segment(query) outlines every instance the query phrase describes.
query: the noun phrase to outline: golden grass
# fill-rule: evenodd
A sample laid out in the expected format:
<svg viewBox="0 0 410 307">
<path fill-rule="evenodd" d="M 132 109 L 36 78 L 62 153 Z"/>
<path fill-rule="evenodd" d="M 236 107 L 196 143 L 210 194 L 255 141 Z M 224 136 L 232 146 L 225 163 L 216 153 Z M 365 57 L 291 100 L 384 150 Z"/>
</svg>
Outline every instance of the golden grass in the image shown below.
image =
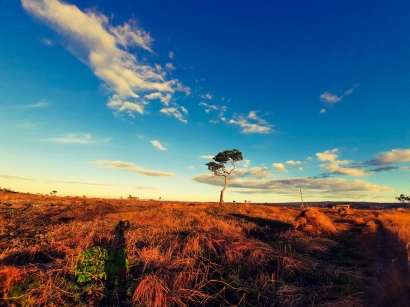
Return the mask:
<svg viewBox="0 0 410 307">
<path fill-rule="evenodd" d="M 365 271 L 373 269 L 371 262 L 361 262 L 360 257 L 371 258 L 376 242 L 368 239 L 367 245 L 360 244 L 365 236 L 376 235 L 378 225 L 372 212 L 357 210 L 342 214 L 327 209 L 245 205 L 219 205 L 208 203 L 187 203 L 128 200 L 116 200 L 45 196 L 28 194 L 1 194 L 0 199 L 0 224 L 2 236 L 0 258 L 0 293 L 16 306 L 87 306 L 114 305 L 121 301 L 124 306 L 306 306 L 325 304 L 360 306 L 361 300 L 351 295 L 366 290 Z M 74 270 L 78 259 L 83 251 L 94 246 L 109 248 L 125 248 L 130 269 L 114 283 L 98 280 L 86 285 L 78 284 L 75 280 Z M 117 226 L 128 220 L 130 227 L 120 232 Z M 404 223 L 400 222 L 401 231 L 405 236 Z M 351 248 L 352 243 L 362 248 Z"/>
<path fill-rule="evenodd" d="M 330 218 L 327 216 L 317 208 L 309 208 L 304 210 L 295 218 L 294 225 L 295 229 L 300 229 L 311 234 L 319 235 L 322 234 L 333 234 L 337 232 L 337 230 Z"/>
</svg>

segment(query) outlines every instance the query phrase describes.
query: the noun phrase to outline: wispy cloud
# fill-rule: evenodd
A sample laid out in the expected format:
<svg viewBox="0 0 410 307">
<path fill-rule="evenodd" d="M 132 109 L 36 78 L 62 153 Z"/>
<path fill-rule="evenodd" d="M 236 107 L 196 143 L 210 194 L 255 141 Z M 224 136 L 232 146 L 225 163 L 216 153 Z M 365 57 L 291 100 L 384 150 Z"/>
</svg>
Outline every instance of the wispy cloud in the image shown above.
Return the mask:
<svg viewBox="0 0 410 307">
<path fill-rule="evenodd" d="M 200 158 L 207 159 L 212 159 L 216 156 L 212 155 L 203 155 L 201 156 L 200 157 Z"/>
<path fill-rule="evenodd" d="M 162 151 L 164 151 L 168 149 L 164 147 L 163 147 L 160 142 L 156 140 L 151 140 L 153 141 L 150 141 L 153 146 Z"/>
<path fill-rule="evenodd" d="M 381 165 L 391 164 L 395 163 L 406 162 L 410 162 L 410 149 L 393 149 L 390 151 L 381 153 L 373 159 L 366 162 L 365 163 L 365 164 L 378 166 Z"/>
<path fill-rule="evenodd" d="M 169 70 L 171 71 L 176 69 L 176 67 L 171 63 L 166 63 L 165 67 Z"/>
<path fill-rule="evenodd" d="M 153 93 L 151 93 L 144 96 L 144 98 L 149 100 L 158 99 L 166 106 L 168 106 L 170 101 L 172 97 L 171 94 L 167 93 L 168 94 L 164 94 L 157 92 Z"/>
<path fill-rule="evenodd" d="M 200 97 L 204 99 L 207 99 L 212 100 L 213 96 L 212 94 L 208 92 L 209 93 L 203 94 L 201 94 Z"/>
<path fill-rule="evenodd" d="M 46 38 L 41 38 L 40 41 L 44 44 L 50 47 L 54 46 L 53 42 Z"/>
<path fill-rule="evenodd" d="M 161 190 L 159 189 L 154 187 L 142 186 L 136 186 L 135 189 L 139 189 L 150 190 Z"/>
<path fill-rule="evenodd" d="M 2 178 L 9 179 L 26 180 L 34 180 L 34 179 L 22 177 L 10 175 L 2 174 L 0 174 L 1 179 Z"/>
<path fill-rule="evenodd" d="M 122 171 L 125 171 L 134 172 L 149 176 L 158 176 L 171 177 L 175 177 L 175 174 L 171 172 L 161 172 L 163 171 L 150 170 L 144 169 L 134 164 L 129 162 L 118 161 L 96 160 L 98 161 L 88 162 L 90 164 L 95 164 L 100 166 L 114 169 Z"/>
<path fill-rule="evenodd" d="M 178 119 L 179 120 L 184 123 L 187 123 L 187 121 L 182 114 L 177 108 L 173 107 L 169 108 L 164 108 L 160 110 L 160 112 L 165 114 L 169 116 L 172 116 Z M 181 109 L 185 114 L 184 110 L 187 114 L 187 110 L 185 108 L 181 107 Z"/>
<path fill-rule="evenodd" d="M 240 115 L 235 114 L 229 122 L 231 124 L 235 125 L 239 125 L 242 129 L 242 133 L 255 133 L 268 134 L 273 132 L 274 130 L 272 129 L 273 125 L 270 124 L 266 121 L 260 118 L 256 115 L 257 111 L 251 111 L 247 117 L 243 117 L 242 115 Z M 252 120 L 257 122 L 258 123 L 253 123 L 248 120 Z"/>
<path fill-rule="evenodd" d="M 328 92 L 327 91 L 321 94 L 319 98 L 328 108 L 330 108 L 335 104 L 342 101 L 345 97 L 353 93 L 355 89 L 360 85 L 358 84 L 355 85 L 341 94 L 336 94 Z M 319 113 L 321 114 L 325 114 L 327 113 L 325 108 L 322 108 Z"/>
<path fill-rule="evenodd" d="M 227 110 L 227 106 L 213 105 L 204 102 L 200 102 L 199 105 L 205 107 L 205 112 L 208 113 L 212 112 L 213 111 L 219 111 L 219 114 L 216 116 L 222 121 L 226 121 L 225 114 Z M 208 122 L 214 123 L 218 123 L 220 121 L 218 120 L 213 119 Z"/>
<path fill-rule="evenodd" d="M 23 7 L 26 11 L 42 21 L 66 39 L 66 48 L 78 58 L 89 66 L 97 77 L 101 79 L 112 93 L 107 105 L 116 112 L 136 112 L 144 115 L 144 106 L 148 103 L 140 94 L 161 93 L 164 98 L 168 94 L 173 95 L 177 90 L 189 94 L 189 88 L 182 85 L 178 79 L 168 78 L 165 71 L 161 66 L 138 60 L 136 56 L 129 52 L 130 48 L 137 47 L 143 52 L 153 53 L 152 47 L 154 40 L 148 32 L 138 26 L 136 22 L 132 20 L 116 26 L 111 25 L 108 17 L 94 10 L 82 11 L 77 7 L 57 0 L 52 1 L 46 0 L 22 0 Z M 175 102 L 173 107 L 179 107 Z"/>
<path fill-rule="evenodd" d="M 35 104 L 21 105 L 18 107 L 23 108 L 40 108 L 47 107 L 50 105 L 45 101 L 43 100 Z"/>
<path fill-rule="evenodd" d="M 307 163 L 309 162 L 305 162 L 289 160 L 285 162 L 287 164 L 293 167 L 294 168 L 299 168 L 297 169 L 302 170 L 303 167 L 309 164 Z"/>
<path fill-rule="evenodd" d="M 100 139 L 93 139 L 91 135 L 92 134 L 85 134 L 83 135 L 71 133 L 63 137 L 59 137 L 51 138 L 40 139 L 40 141 L 44 141 L 57 143 L 66 144 L 85 144 L 100 143 L 107 142 L 111 139 L 110 138 Z"/>
<path fill-rule="evenodd" d="M 76 184 L 87 185 L 104 186 L 116 186 L 113 184 L 100 183 L 90 182 L 83 182 L 69 181 L 55 180 L 47 179 L 43 179 L 48 183 L 59 183 Z"/>
<path fill-rule="evenodd" d="M 399 167 L 393 166 L 382 166 L 384 167 L 380 167 L 373 169 L 369 170 L 369 172 L 382 172 L 387 171 L 400 169 Z"/>
<path fill-rule="evenodd" d="M 170 51 L 168 55 L 170 59 L 174 59 L 175 57 L 175 56 L 174 52 Z"/>
<path fill-rule="evenodd" d="M 342 101 L 343 97 L 344 96 L 339 96 L 335 94 L 332 94 L 328 92 L 325 92 L 320 95 L 320 100 L 327 103 L 332 104 Z"/>
</svg>

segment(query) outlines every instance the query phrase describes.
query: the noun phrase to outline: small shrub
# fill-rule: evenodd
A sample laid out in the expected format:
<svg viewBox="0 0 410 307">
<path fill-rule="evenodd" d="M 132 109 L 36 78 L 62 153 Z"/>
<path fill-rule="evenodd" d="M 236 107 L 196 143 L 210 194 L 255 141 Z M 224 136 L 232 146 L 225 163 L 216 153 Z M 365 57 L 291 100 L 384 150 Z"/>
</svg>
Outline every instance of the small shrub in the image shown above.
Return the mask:
<svg viewBox="0 0 410 307">
<path fill-rule="evenodd" d="M 129 266 L 129 262 L 126 258 L 126 253 L 125 249 L 106 249 L 99 246 L 95 246 L 82 252 L 81 256 L 77 262 L 77 266 L 75 268 L 75 274 L 79 283 L 89 282 L 94 279 L 113 280 L 118 270 L 128 270 Z"/>
</svg>

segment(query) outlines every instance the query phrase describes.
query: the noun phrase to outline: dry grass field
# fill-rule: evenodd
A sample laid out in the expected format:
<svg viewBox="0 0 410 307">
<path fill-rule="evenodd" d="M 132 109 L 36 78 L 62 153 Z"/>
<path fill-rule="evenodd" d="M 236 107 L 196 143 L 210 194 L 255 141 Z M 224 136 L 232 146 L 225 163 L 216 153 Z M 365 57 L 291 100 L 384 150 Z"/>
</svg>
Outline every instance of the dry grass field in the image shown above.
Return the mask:
<svg viewBox="0 0 410 307">
<path fill-rule="evenodd" d="M 410 298 L 409 258 L 410 226 L 410 212 L 405 210 L 369 210 L 349 209 L 343 210 L 234 204 L 188 203 L 67 197 L 47 196 L 2 192 L 0 198 L 0 305 L 7 306 L 267 306 L 382 306 L 409 306 Z"/>
</svg>

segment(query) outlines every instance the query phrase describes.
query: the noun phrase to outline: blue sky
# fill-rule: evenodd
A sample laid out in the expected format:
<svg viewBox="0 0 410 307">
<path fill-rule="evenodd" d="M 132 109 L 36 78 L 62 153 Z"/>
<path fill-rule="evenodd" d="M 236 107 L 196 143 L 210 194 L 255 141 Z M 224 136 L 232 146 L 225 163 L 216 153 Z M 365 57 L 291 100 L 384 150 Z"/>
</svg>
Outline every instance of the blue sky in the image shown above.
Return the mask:
<svg viewBox="0 0 410 307">
<path fill-rule="evenodd" d="M 410 3 L 405 1 L 263 1 L 258 3 L 231 1 L 181 1 L 21 0 L 3 0 L 0 4 L 0 99 L 0 186 L 24 192 L 43 193 L 57 190 L 59 195 L 86 195 L 118 198 L 130 195 L 146 198 L 177 200 L 217 201 L 223 184 L 221 178 L 211 176 L 204 164 L 220 151 L 236 148 L 242 151 L 245 159 L 232 174 L 224 200 L 263 202 L 298 201 L 301 187 L 305 201 L 337 200 L 344 201 L 394 201 L 394 197 L 409 191 L 410 167 L 410 129 L 408 123 L 410 88 Z"/>
</svg>

